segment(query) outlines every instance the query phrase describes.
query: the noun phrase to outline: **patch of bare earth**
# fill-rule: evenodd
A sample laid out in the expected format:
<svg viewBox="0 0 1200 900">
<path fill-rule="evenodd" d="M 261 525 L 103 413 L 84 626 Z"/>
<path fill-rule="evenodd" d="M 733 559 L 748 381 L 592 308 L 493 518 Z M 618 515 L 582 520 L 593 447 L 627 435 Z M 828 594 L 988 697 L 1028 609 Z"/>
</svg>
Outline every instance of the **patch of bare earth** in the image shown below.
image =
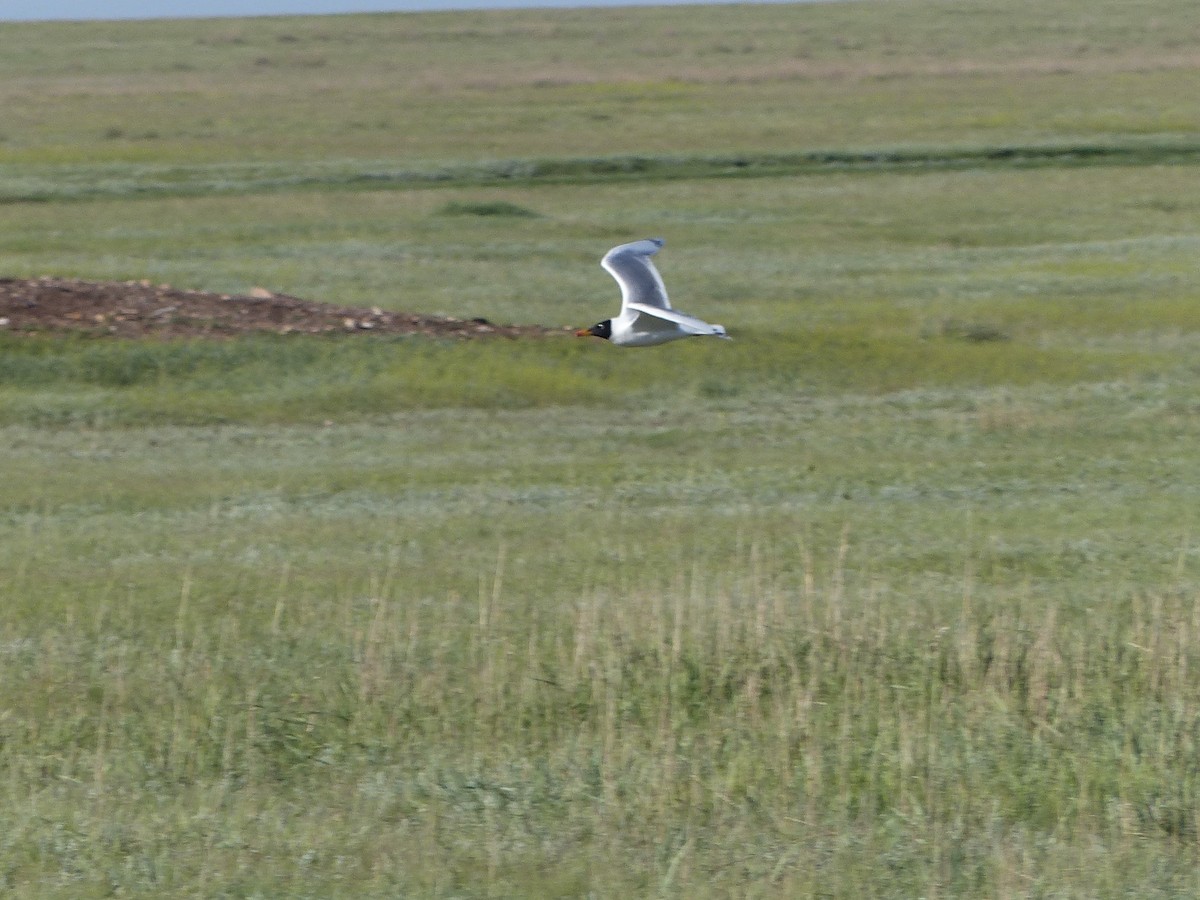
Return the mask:
<svg viewBox="0 0 1200 900">
<path fill-rule="evenodd" d="M 339 306 L 297 298 L 256 288 L 246 295 L 230 295 L 180 289 L 147 281 L 102 282 L 47 277 L 35 279 L 0 278 L 0 331 L 21 333 L 76 332 L 132 338 L 228 337 L 249 333 L 376 333 L 461 338 L 496 336 L 514 338 L 568 334 L 567 329 L 493 324 L 484 319 L 461 319 L 369 308 Z"/>
</svg>

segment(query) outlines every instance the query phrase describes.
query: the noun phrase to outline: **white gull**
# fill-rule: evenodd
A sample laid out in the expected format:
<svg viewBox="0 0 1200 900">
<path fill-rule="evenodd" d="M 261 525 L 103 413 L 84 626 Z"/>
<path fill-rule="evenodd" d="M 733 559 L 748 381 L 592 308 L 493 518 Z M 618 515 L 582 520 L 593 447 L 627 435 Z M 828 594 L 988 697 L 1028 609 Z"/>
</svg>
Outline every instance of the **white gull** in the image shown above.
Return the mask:
<svg viewBox="0 0 1200 900">
<path fill-rule="evenodd" d="M 622 291 L 622 305 L 620 315 L 576 332 L 576 336 L 593 336 L 603 338 L 618 346 L 651 346 L 690 336 L 712 336 L 729 339 L 723 326 L 710 324 L 674 309 L 670 304 L 663 281 L 651 258 L 664 244 L 663 239 L 653 238 L 620 245 L 610 250 L 603 258 L 601 264 L 617 281 Z"/>
</svg>

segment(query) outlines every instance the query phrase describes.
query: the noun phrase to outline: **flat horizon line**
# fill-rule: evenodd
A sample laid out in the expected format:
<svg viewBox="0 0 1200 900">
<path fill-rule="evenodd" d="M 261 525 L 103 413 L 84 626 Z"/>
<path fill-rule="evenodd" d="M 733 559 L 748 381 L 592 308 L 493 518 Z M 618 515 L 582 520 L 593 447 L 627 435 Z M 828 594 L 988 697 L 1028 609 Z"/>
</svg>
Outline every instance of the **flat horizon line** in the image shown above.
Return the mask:
<svg viewBox="0 0 1200 900">
<path fill-rule="evenodd" d="M 399 13 L 526 9 L 708 5 L 769 5 L 847 2 L 852 0 L 412 0 L 408 2 L 379 4 L 322 2 L 310 3 L 227 3 L 193 4 L 189 12 L 180 12 L 174 3 L 96 4 L 95 9 L 80 10 L 77 0 L 55 9 L 55 4 L 40 4 L 26 12 L 0 11 L 0 22 L 70 22 L 196 20 L 226 18 L 250 18 L 349 15 Z"/>
</svg>

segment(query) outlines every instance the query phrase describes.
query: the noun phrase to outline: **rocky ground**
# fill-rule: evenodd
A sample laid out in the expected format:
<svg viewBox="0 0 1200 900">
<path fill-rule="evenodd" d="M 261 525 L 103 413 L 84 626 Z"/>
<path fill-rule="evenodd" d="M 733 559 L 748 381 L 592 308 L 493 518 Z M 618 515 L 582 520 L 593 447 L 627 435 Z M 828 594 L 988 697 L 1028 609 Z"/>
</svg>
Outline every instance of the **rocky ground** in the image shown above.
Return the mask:
<svg viewBox="0 0 1200 900">
<path fill-rule="evenodd" d="M 513 338 L 568 334 L 568 329 L 494 324 L 484 319 L 461 319 L 371 308 L 346 307 L 311 301 L 256 288 L 246 295 L 228 295 L 181 289 L 148 281 L 102 282 L 46 277 L 35 279 L 0 278 L 0 331 L 28 333 L 73 331 L 133 338 L 227 337 L 251 332 L 296 333 L 365 333 L 412 334 L 457 338 L 496 336 Z"/>
</svg>

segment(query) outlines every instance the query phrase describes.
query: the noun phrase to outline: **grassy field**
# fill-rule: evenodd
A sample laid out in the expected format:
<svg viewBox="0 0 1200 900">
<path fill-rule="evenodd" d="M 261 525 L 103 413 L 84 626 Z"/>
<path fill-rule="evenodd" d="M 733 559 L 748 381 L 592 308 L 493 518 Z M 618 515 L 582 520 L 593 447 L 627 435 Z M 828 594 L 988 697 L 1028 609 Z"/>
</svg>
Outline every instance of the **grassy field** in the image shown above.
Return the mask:
<svg viewBox="0 0 1200 900">
<path fill-rule="evenodd" d="M 1197 308 L 1200 11 L 1193 3 L 864 1 L 838 4 L 435 14 L 145 23 L 6 24 L 0 32 L 0 275 L 140 279 L 226 292 L 259 286 L 316 300 L 585 327 L 616 309 L 616 287 L 597 260 L 615 242 L 662 234 L 661 270 L 679 307 L 728 327 L 735 341 L 680 343 L 640 353 L 568 338 L 524 342 L 282 336 L 164 344 L 0 334 L 0 891 L 15 897 L 935 897 L 1188 897 L 1200 894 L 1200 312 Z"/>
</svg>

